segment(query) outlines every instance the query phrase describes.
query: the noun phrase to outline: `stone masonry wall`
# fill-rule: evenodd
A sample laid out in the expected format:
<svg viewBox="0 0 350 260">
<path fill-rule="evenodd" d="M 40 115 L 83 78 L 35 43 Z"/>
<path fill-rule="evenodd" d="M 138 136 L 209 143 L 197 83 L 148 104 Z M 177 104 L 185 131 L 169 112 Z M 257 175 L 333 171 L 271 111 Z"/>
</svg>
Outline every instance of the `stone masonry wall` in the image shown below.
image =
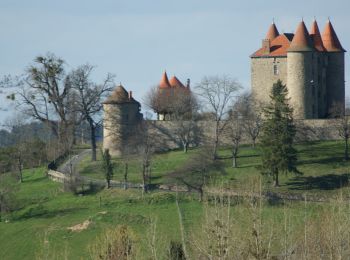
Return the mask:
<svg viewBox="0 0 350 260">
<path fill-rule="evenodd" d="M 312 119 L 308 120 L 294 120 L 297 128 L 296 142 L 300 142 L 322 140 L 335 140 L 340 139 L 336 125 L 336 119 Z M 166 150 L 178 148 L 181 148 L 181 143 L 174 133 L 177 127 L 175 122 L 169 121 L 145 121 L 149 124 L 149 128 L 156 139 L 158 143 L 158 150 Z M 197 141 L 196 139 L 193 145 L 202 144 L 206 140 L 211 140 L 214 136 L 214 131 L 215 121 L 199 121 L 197 124 Z M 222 145 L 230 145 L 229 131 L 226 126 L 223 131 L 220 141 Z M 250 137 L 245 133 L 242 138 L 242 143 L 248 144 L 251 143 Z"/>
<path fill-rule="evenodd" d="M 277 82 L 280 78 L 285 85 L 287 82 L 287 57 L 278 57 L 274 58 L 251 58 L 251 74 L 252 94 L 255 100 L 257 100 L 262 103 L 268 103 L 270 100 L 269 94 L 270 95 L 273 84 Z M 274 73 L 274 64 L 276 64 L 278 69 L 278 73 L 276 76 Z"/>
</svg>

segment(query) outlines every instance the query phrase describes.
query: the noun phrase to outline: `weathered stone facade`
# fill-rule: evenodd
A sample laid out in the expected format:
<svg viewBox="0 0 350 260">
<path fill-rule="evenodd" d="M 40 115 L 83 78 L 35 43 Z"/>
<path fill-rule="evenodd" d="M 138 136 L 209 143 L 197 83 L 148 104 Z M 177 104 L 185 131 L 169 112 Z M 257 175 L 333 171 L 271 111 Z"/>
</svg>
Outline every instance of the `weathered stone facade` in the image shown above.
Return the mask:
<svg viewBox="0 0 350 260">
<path fill-rule="evenodd" d="M 272 24 L 266 38 L 263 42 L 262 47 L 251 56 L 251 76 L 252 92 L 253 96 L 257 102 L 265 104 L 269 101 L 269 97 L 273 84 L 280 80 L 287 85 L 290 99 L 290 103 L 294 109 L 294 117 L 298 119 L 313 119 L 330 117 L 332 108 L 335 104 L 345 106 L 344 50 L 339 41 L 329 20 L 324 31 L 322 38 L 315 20 L 309 33 L 306 28 L 304 22 L 300 23 L 295 34 L 283 34 L 279 35 L 276 26 Z"/>
<path fill-rule="evenodd" d="M 110 154 L 113 156 L 120 156 L 127 147 L 126 143 L 129 137 L 132 133 L 133 129 L 135 129 L 142 120 L 142 115 L 140 112 L 141 107 L 140 103 L 133 99 L 131 91 L 128 93 L 122 86 L 118 86 L 109 98 L 104 102 L 103 107 L 104 111 L 103 134 L 103 149 L 109 149 Z"/>
</svg>

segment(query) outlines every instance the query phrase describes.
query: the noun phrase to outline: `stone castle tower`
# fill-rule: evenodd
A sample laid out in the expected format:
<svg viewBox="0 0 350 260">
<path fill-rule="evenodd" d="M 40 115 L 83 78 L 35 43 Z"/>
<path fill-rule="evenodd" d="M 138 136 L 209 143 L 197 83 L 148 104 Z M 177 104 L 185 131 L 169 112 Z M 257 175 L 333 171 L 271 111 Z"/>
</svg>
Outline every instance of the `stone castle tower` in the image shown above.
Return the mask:
<svg viewBox="0 0 350 260">
<path fill-rule="evenodd" d="M 139 123 L 141 122 L 143 117 L 140 111 L 141 107 L 140 103 L 133 98 L 131 91 L 127 92 L 123 86 L 119 84 L 114 90 L 111 94 L 103 103 L 104 114 L 103 133 L 103 149 L 109 149 L 111 156 L 119 156 L 123 154 L 125 149 L 128 148 L 128 143 L 127 145 L 128 137 L 132 134 L 132 130 L 136 128 Z"/>
<path fill-rule="evenodd" d="M 262 42 L 262 47 L 251 56 L 251 74 L 252 94 L 256 101 L 264 103 L 269 102 L 269 97 L 273 84 L 279 79 L 287 86 L 290 98 L 290 102 L 294 110 L 294 117 L 298 119 L 304 119 L 325 118 L 330 116 L 331 107 L 335 104 L 345 105 L 345 97 L 344 50 L 338 38 L 330 21 L 328 21 L 323 32 L 322 37 L 316 21 L 313 22 L 309 33 L 303 21 L 297 27 L 295 34 L 289 33 L 279 34 L 275 24 L 271 25 L 265 38 Z"/>
</svg>

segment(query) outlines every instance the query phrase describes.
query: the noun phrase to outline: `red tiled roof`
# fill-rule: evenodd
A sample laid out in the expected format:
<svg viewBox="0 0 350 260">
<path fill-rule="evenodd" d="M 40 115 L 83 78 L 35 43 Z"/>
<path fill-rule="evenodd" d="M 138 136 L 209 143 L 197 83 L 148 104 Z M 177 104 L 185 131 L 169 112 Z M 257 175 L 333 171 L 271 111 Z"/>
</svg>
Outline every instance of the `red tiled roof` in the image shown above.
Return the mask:
<svg viewBox="0 0 350 260">
<path fill-rule="evenodd" d="M 332 52 L 343 52 L 345 51 L 341 45 L 341 44 L 330 21 L 328 21 L 323 32 L 322 37 L 323 44 L 327 51 Z"/>
<path fill-rule="evenodd" d="M 181 82 L 176 76 L 173 76 L 170 80 L 169 82 L 171 86 L 172 87 L 176 87 L 174 88 L 179 87 L 185 88 L 183 87 L 185 87 Z"/>
<path fill-rule="evenodd" d="M 302 21 L 301 21 L 298 26 L 295 33 L 292 41 L 288 50 L 289 51 L 298 51 L 296 52 L 303 51 L 311 51 L 314 49 L 313 46 L 310 36 L 304 22 Z"/>
<path fill-rule="evenodd" d="M 316 21 L 317 20 L 314 20 L 311 27 L 310 31 L 310 35 L 312 39 L 314 46 L 317 50 L 321 52 L 325 52 L 326 50 L 326 49 L 323 44 L 321 36 L 318 25 Z"/>
<path fill-rule="evenodd" d="M 270 26 L 265 38 L 265 39 L 269 39 L 271 41 L 275 39 L 275 38 L 279 36 L 279 33 L 275 24 L 276 23 L 272 23 Z"/>
<path fill-rule="evenodd" d="M 165 71 L 162 76 L 162 78 L 159 84 L 159 88 L 170 88 L 171 86 L 168 79 L 166 71 Z"/>
<path fill-rule="evenodd" d="M 280 35 L 270 42 L 270 53 L 268 54 L 264 54 L 264 50 L 265 49 L 261 48 L 253 54 L 252 53 L 251 57 L 270 57 L 268 56 L 274 57 L 283 56 L 287 56 L 287 50 L 293 37 L 293 34 L 289 34 L 285 33 Z"/>
</svg>

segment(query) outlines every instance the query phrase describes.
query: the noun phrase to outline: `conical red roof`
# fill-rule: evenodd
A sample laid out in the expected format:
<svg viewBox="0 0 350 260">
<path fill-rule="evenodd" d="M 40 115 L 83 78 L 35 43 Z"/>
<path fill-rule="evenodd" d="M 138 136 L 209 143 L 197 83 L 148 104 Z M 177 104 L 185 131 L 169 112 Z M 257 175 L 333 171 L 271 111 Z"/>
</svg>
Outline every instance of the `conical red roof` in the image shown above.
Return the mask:
<svg viewBox="0 0 350 260">
<path fill-rule="evenodd" d="M 170 85 L 166 71 L 165 71 L 162 76 L 162 78 L 159 84 L 159 88 L 168 88 L 172 87 Z"/>
<path fill-rule="evenodd" d="M 185 87 L 181 82 L 176 76 L 173 76 L 170 80 L 169 82 L 171 86 L 172 87 L 176 87 L 174 88 L 179 87 L 183 87 L 183 88 Z"/>
<path fill-rule="evenodd" d="M 321 36 L 318 25 L 316 20 L 314 20 L 311 27 L 310 34 L 311 37 L 313 41 L 314 46 L 318 51 L 322 52 L 326 51 L 326 49 L 323 44 Z"/>
<path fill-rule="evenodd" d="M 328 21 L 323 32 L 322 37 L 323 44 L 327 51 L 332 52 L 343 52 L 345 51 L 341 45 L 341 44 L 330 21 Z"/>
<path fill-rule="evenodd" d="M 270 41 L 274 40 L 278 35 L 279 37 L 279 33 L 275 24 L 276 23 L 272 23 L 270 26 L 265 38 L 265 39 L 269 39 Z"/>
<path fill-rule="evenodd" d="M 295 52 L 311 51 L 313 50 L 313 46 L 307 29 L 304 22 L 302 21 L 301 21 L 297 28 L 289 49 L 288 50 L 288 51 Z"/>
</svg>

